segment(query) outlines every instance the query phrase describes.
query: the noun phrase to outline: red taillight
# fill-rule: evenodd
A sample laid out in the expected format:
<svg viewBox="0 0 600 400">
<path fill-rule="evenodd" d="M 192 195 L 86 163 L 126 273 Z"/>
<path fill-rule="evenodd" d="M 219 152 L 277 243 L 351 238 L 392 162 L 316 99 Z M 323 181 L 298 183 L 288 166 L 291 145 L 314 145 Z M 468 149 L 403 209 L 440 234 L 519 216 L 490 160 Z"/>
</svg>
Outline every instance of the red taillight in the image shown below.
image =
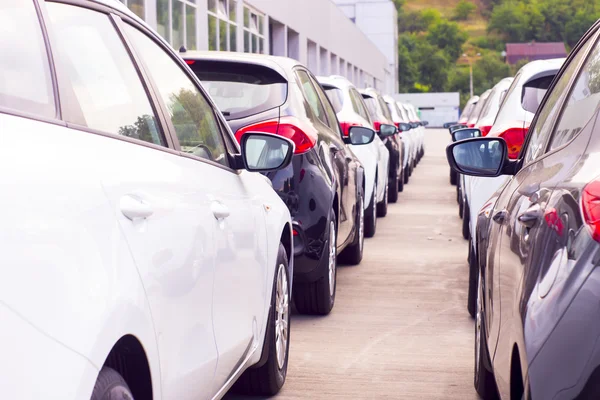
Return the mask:
<svg viewBox="0 0 600 400">
<path fill-rule="evenodd" d="M 400 126 L 400 123 L 398 122 L 394 122 L 394 124 L 399 130 Z"/>
<path fill-rule="evenodd" d="M 375 121 L 374 123 L 373 121 L 374 129 L 374 130 L 378 132 L 380 131 L 381 123 L 382 122 Z"/>
<path fill-rule="evenodd" d="M 185 60 L 185 62 L 189 65 L 193 65 L 195 62 L 195 60 Z"/>
<path fill-rule="evenodd" d="M 502 138 L 506 141 L 508 149 L 508 157 L 511 159 L 516 159 L 518 156 L 522 146 L 524 142 L 525 136 L 528 130 L 524 128 L 510 128 L 497 135 Z"/>
<path fill-rule="evenodd" d="M 492 127 L 493 126 L 482 126 L 478 129 L 480 129 L 482 136 L 487 136 L 487 135 L 490 131 Z"/>
<path fill-rule="evenodd" d="M 600 242 L 600 180 L 597 178 L 596 180 L 586 185 L 582 193 L 582 206 L 584 219 L 586 223 L 591 229 L 594 240 Z"/>
<path fill-rule="evenodd" d="M 473 123 L 469 123 L 467 124 L 468 128 L 474 128 L 475 126 L 475 124 Z"/>
<path fill-rule="evenodd" d="M 345 137 L 349 136 L 349 131 L 352 126 L 361 126 L 361 124 L 360 123 L 352 122 L 340 122 L 340 126 L 342 130 L 343 134 Z"/>
<path fill-rule="evenodd" d="M 293 236 L 298 236 L 299 234 L 297 230 L 295 229 L 293 229 L 292 234 L 293 232 Z"/>
<path fill-rule="evenodd" d="M 302 154 L 314 147 L 317 141 L 317 134 L 315 129 L 309 124 L 295 117 L 287 116 L 279 119 L 264 121 L 241 128 L 235 133 L 236 139 L 240 142 L 241 138 L 245 133 L 253 131 L 270 133 L 279 135 L 287 138 L 291 140 L 295 143 L 295 149 L 294 154 Z"/>
</svg>

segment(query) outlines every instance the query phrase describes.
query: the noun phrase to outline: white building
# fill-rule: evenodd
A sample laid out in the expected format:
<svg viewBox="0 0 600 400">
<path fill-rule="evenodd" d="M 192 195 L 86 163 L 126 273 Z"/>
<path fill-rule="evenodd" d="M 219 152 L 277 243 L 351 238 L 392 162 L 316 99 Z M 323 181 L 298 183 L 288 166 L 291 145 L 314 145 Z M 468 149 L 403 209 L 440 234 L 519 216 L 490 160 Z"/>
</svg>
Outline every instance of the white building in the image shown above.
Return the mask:
<svg viewBox="0 0 600 400">
<path fill-rule="evenodd" d="M 307 65 L 315 75 L 339 74 L 346 77 L 359 87 L 373 86 L 385 92 L 394 93 L 396 89 L 387 90 L 389 78 L 393 73 L 387 57 L 369 37 L 360 29 L 330 0 L 120 0 L 125 4 L 170 42 L 176 50 L 184 45 L 188 49 L 250 52 L 292 57 Z"/>
<path fill-rule="evenodd" d="M 398 34 L 397 11 L 395 5 L 392 0 L 333 0 L 342 10 L 377 46 L 386 56 L 388 63 L 383 91 L 387 93 L 396 93 L 398 90 Z"/>
<path fill-rule="evenodd" d="M 458 92 L 448 92 L 444 93 L 417 93 L 395 94 L 392 96 L 398 101 L 412 104 L 420 111 L 420 119 L 429 122 L 429 127 L 442 127 L 444 123 L 457 121 L 459 117 L 460 95 Z"/>
</svg>

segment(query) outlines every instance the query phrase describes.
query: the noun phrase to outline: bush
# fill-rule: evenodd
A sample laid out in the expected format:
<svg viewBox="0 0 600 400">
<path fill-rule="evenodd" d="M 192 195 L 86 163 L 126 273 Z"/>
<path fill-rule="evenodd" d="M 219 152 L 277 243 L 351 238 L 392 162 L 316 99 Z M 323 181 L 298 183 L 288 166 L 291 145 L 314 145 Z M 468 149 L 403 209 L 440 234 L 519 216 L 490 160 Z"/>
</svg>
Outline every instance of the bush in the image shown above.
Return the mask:
<svg viewBox="0 0 600 400">
<path fill-rule="evenodd" d="M 460 0 L 456 6 L 454 10 L 454 14 L 453 19 L 461 21 L 469 19 L 470 15 L 475 11 L 476 7 L 474 4 L 466 0 Z"/>
</svg>

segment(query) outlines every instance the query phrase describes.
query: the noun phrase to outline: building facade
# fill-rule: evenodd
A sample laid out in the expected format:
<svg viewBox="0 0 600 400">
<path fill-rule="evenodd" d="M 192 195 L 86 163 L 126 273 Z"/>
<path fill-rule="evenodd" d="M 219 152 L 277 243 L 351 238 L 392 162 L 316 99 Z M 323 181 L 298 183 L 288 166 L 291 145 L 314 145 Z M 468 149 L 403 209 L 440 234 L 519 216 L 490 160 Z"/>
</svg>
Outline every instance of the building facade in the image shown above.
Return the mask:
<svg viewBox="0 0 600 400">
<path fill-rule="evenodd" d="M 359 87 L 370 86 L 393 94 L 394 89 L 388 91 L 389 81 L 394 72 L 390 67 L 388 58 L 373 41 L 330 0 L 121 0 L 177 49 L 183 46 L 190 50 L 212 50 L 248 52 L 291 57 L 306 65 L 316 75 L 343 75 Z"/>
<path fill-rule="evenodd" d="M 446 92 L 444 93 L 416 93 L 396 94 L 392 96 L 398 101 L 414 105 L 419 110 L 421 120 L 429 122 L 429 127 L 442 127 L 445 123 L 457 121 L 459 117 L 460 109 L 460 93 L 456 92 Z"/>
</svg>

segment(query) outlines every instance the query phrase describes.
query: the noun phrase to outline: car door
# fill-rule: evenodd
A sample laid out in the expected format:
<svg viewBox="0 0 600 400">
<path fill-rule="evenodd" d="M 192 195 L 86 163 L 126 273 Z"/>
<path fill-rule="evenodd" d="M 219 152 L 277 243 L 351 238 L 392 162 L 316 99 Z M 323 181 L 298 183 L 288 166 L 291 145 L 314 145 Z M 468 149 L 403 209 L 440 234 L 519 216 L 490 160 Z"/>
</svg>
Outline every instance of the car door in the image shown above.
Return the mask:
<svg viewBox="0 0 600 400">
<path fill-rule="evenodd" d="M 196 225 L 205 229 L 209 226 L 214 242 L 213 257 L 215 265 L 212 293 L 212 318 L 218 357 L 212 393 L 216 393 L 257 346 L 259 331 L 258 321 L 264 320 L 267 281 L 265 209 L 260 197 L 253 195 L 251 173 L 235 171 L 229 164 L 228 148 L 236 150 L 216 109 L 180 60 L 176 62 L 152 40 L 131 26 L 126 25 L 125 30 L 144 61 L 144 66 L 152 78 L 165 108 L 170 128 L 181 157 L 185 180 L 190 185 L 185 195 L 201 195 L 197 200 L 181 201 L 181 209 L 184 214 L 190 209 L 202 208 L 204 217 L 192 218 L 188 215 L 180 223 Z M 187 346 L 200 349 L 205 344 L 190 335 Z M 189 303 L 190 311 L 179 314 L 190 318 L 197 303 Z M 181 238 L 190 247 L 190 251 L 196 248 L 194 242 Z"/>
<path fill-rule="evenodd" d="M 500 318 L 495 314 L 492 333 L 497 331 L 496 350 L 494 365 L 500 394 L 510 392 L 510 367 L 512 347 L 515 342 L 523 349 L 523 320 L 531 282 L 537 278 L 539 268 L 547 266 L 548 256 L 555 253 L 558 242 L 556 237 L 551 231 L 557 229 L 556 197 L 552 194 L 556 186 L 566 178 L 577 164 L 587 144 L 593 123 L 591 117 L 597 107 L 597 98 L 589 99 L 590 90 L 579 90 L 578 80 L 588 81 L 589 72 L 576 77 L 583 61 L 587 58 L 593 41 L 590 39 L 577 51 L 556 83 L 546 102 L 539 111 L 538 119 L 529 132 L 530 138 L 521 156 L 523 166 L 504 191 L 495 210 L 494 219 L 499 227 L 495 277 L 500 305 Z M 586 126 L 590 128 L 586 134 L 580 137 L 580 142 L 558 149 L 582 131 Z M 594 50 L 590 59 L 595 61 L 600 55 Z M 580 94 L 584 91 L 588 96 Z"/>
</svg>

